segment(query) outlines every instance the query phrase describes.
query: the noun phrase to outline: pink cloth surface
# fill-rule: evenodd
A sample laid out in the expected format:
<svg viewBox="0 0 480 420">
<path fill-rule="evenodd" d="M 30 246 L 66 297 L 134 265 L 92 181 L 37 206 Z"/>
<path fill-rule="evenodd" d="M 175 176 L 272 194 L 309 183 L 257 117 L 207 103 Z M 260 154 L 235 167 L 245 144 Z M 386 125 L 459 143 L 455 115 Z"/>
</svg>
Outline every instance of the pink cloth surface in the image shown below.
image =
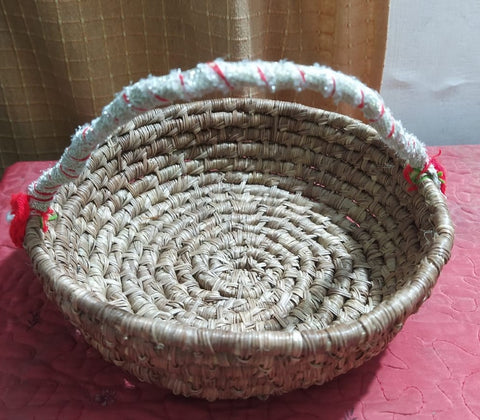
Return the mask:
<svg viewBox="0 0 480 420">
<path fill-rule="evenodd" d="M 480 232 L 478 210 L 480 206 L 480 146 L 445 146 L 440 160 L 447 170 L 448 181 L 447 194 L 451 212 L 456 228 L 456 240 L 451 260 L 444 269 L 430 298 L 417 313 L 408 319 L 403 329 L 384 352 L 362 366 L 326 384 L 261 401 L 257 399 L 209 402 L 175 396 L 168 391 L 139 381 L 103 360 L 96 350 L 89 347 L 53 304 L 45 298 L 40 283 L 33 274 L 30 260 L 24 251 L 13 247 L 8 237 L 8 226 L 5 219 L 11 194 L 22 190 L 48 166 L 49 162 L 17 163 L 7 170 L 0 185 L 0 419 L 214 419 L 251 420 L 336 419 L 349 420 L 400 419 L 407 416 L 416 419 L 480 419 L 480 287 Z M 430 148 L 431 155 L 438 149 Z"/>
</svg>

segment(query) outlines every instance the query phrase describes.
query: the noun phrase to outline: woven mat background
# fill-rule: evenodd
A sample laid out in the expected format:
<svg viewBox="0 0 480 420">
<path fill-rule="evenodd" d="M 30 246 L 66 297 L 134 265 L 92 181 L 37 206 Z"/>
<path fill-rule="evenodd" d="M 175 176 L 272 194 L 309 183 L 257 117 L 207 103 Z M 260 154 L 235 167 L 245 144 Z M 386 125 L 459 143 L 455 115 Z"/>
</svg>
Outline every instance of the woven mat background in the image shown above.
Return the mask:
<svg viewBox="0 0 480 420">
<path fill-rule="evenodd" d="M 58 159 L 77 126 L 94 118 L 122 87 L 149 74 L 163 75 L 173 68 L 187 69 L 219 57 L 230 60 L 261 58 L 267 60 L 287 59 L 307 64 L 318 62 L 355 75 L 375 89 L 380 87 L 385 50 L 389 2 L 382 0 L 275 0 L 182 0 L 176 1 L 160 0 L 122 1 L 114 0 L 32 0 L 18 1 L 2 0 L 0 4 L 0 175 L 5 167 L 19 160 L 35 160 Z M 287 92 L 278 97 L 332 109 L 331 105 L 308 93 Z M 258 95 L 250 91 L 242 94 Z"/>
</svg>

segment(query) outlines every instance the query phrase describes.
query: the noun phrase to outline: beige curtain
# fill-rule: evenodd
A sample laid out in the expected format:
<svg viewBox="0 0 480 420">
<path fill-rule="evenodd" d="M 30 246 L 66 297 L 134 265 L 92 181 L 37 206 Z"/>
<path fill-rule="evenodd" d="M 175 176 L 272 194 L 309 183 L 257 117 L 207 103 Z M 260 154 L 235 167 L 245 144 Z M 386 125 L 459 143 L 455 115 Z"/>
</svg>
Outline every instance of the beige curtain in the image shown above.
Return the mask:
<svg viewBox="0 0 480 420">
<path fill-rule="evenodd" d="M 318 62 L 357 76 L 372 87 L 379 89 L 383 68 L 389 0 L 113 0 L 0 0 L 0 33 L 1 49 L 0 72 L 0 171 L 17 160 L 39 160 L 58 159 L 77 126 L 94 118 L 124 85 L 150 74 L 163 75 L 173 68 L 187 69 L 196 65 L 219 57 L 230 60 L 261 58 L 267 60 L 289 59 L 304 64 Z M 315 106 L 332 107 L 310 93 L 286 92 L 280 98 L 298 101 Z"/>
</svg>

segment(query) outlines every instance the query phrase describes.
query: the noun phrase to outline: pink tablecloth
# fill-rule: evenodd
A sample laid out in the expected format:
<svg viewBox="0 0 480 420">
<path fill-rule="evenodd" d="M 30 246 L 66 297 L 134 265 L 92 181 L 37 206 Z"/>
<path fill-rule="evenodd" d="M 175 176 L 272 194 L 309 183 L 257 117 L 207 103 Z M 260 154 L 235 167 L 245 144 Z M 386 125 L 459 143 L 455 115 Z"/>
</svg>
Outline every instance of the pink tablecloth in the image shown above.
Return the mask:
<svg viewBox="0 0 480 420">
<path fill-rule="evenodd" d="M 29 260 L 24 251 L 13 248 L 8 239 L 5 220 L 10 194 L 21 190 L 47 166 L 47 162 L 19 163 L 7 169 L 0 186 L 0 418 L 11 419 L 233 419 L 291 420 L 296 419 L 398 419 L 409 416 L 415 419 L 480 419 L 480 239 L 480 146 L 443 147 L 442 163 L 448 170 L 448 200 L 457 231 L 455 245 L 451 261 L 444 270 L 431 297 L 416 314 L 409 318 L 404 328 L 383 353 L 361 367 L 325 385 L 295 392 L 263 401 L 257 400 L 210 402 L 173 396 L 169 391 L 140 382 L 102 360 L 98 353 L 89 347 L 64 318 L 54 305 L 45 299 L 39 282 L 34 278 Z"/>
</svg>

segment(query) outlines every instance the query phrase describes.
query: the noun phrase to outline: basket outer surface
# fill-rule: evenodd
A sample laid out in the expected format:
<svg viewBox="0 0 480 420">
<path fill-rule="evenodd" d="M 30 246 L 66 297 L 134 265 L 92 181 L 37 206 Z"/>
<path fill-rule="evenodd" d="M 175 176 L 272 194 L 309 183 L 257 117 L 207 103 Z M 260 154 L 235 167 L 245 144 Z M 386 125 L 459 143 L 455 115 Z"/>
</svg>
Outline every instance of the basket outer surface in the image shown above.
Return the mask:
<svg viewBox="0 0 480 420">
<path fill-rule="evenodd" d="M 27 226 L 25 245 L 47 294 L 104 358 L 145 381 L 165 386 L 177 394 L 212 399 L 263 397 L 323 383 L 358 366 L 382 351 L 429 294 L 448 258 L 453 240 L 453 229 L 443 195 L 428 177 L 422 181 L 417 191 L 409 192 L 401 171 L 406 164 L 381 142 L 372 128 L 344 116 L 291 103 L 249 99 L 221 99 L 173 106 L 141 115 L 125 126 L 94 153 L 83 176 L 60 189 L 53 206 L 59 217 L 44 234 L 36 217 Z"/>
</svg>

